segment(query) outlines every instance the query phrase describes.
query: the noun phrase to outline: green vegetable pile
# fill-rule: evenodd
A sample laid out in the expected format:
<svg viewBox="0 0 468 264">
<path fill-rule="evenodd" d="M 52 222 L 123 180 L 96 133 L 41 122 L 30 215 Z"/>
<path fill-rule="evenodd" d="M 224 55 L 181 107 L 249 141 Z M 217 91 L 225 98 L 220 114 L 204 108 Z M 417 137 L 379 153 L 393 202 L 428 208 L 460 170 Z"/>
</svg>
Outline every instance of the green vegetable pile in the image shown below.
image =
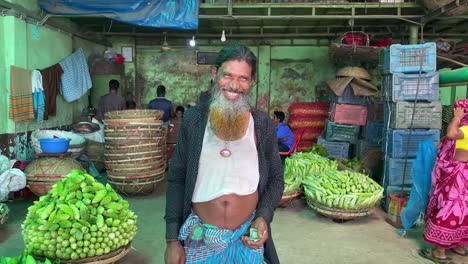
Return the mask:
<svg viewBox="0 0 468 264">
<path fill-rule="evenodd" d="M 325 147 L 319 144 L 315 144 L 306 152 L 308 152 L 320 155 L 320 156 L 327 157 L 328 155 L 328 153 Z"/>
<path fill-rule="evenodd" d="M 315 154 L 310 154 L 309 175 L 303 181 L 305 194 L 307 198 L 313 202 L 324 205 L 330 208 L 341 209 L 350 209 L 354 210 L 372 207 L 383 197 L 383 188 L 370 178 L 363 174 L 349 171 L 342 171 L 338 170 L 336 162 Z"/>
<path fill-rule="evenodd" d="M 36 260 L 31 254 L 30 250 L 25 250 L 20 256 L 16 257 L 0 257 L 0 264 L 52 264 L 51 260 L 46 259 L 43 261 Z"/>
<path fill-rule="evenodd" d="M 26 245 L 35 256 L 46 257 L 51 259 L 72 260 L 98 256 L 108 253 L 128 244 L 137 232 L 136 221 L 137 217 L 135 213 L 129 210 L 129 204 L 118 195 L 109 184 L 104 185 L 98 182 L 91 176 L 75 169 L 66 177 L 54 185 L 47 195 L 43 196 L 30 207 L 25 221 L 22 226 L 23 237 Z"/>
<path fill-rule="evenodd" d="M 294 154 L 286 160 L 285 173 L 285 187 L 292 188 L 303 184 L 306 197 L 312 202 L 324 205 L 330 208 L 341 209 L 360 209 L 372 207 L 383 197 L 383 188 L 370 178 L 365 175 L 354 172 L 337 170 L 337 160 L 332 160 L 311 152 L 305 153 L 299 153 Z M 292 179 L 294 175 L 296 179 Z M 300 181 L 299 185 L 296 184 Z"/>
</svg>

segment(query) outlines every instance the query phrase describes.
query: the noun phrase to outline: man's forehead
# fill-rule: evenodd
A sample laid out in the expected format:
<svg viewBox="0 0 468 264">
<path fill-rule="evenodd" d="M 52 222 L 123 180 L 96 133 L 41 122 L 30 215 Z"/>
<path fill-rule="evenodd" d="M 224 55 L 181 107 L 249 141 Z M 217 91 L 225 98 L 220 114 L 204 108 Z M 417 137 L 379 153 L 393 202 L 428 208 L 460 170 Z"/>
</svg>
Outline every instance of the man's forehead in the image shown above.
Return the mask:
<svg viewBox="0 0 468 264">
<path fill-rule="evenodd" d="M 252 71 L 251 65 L 246 61 L 244 60 L 231 60 L 227 61 L 222 64 L 221 65 L 219 69 L 221 71 L 224 73 L 225 73 L 231 70 L 233 66 L 232 63 L 233 62 L 243 62 L 245 63 L 247 67 L 246 66 L 245 70 L 249 70 L 249 75 L 251 75 Z"/>
</svg>

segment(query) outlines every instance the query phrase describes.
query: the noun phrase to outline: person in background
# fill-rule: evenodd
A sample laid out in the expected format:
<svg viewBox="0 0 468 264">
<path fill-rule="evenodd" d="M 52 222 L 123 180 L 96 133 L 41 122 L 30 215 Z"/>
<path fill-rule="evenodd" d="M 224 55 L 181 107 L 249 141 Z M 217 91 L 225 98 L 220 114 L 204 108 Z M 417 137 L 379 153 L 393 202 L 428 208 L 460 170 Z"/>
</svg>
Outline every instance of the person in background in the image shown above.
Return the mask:
<svg viewBox="0 0 468 264">
<path fill-rule="evenodd" d="M 280 152 L 288 152 L 292 143 L 293 143 L 294 139 L 294 135 L 290 129 L 287 125 L 283 123 L 285 116 L 284 112 L 280 111 L 275 111 L 273 121 L 276 126 L 276 130 L 278 141 L 278 148 Z"/>
<path fill-rule="evenodd" d="M 176 108 L 176 110 L 175 117 L 179 119 L 182 119 L 185 111 L 185 109 L 182 105 L 178 105 Z"/>
<path fill-rule="evenodd" d="M 425 227 L 423 235 L 424 240 L 429 243 L 435 245 L 435 250 L 424 249 L 420 251 L 420 255 L 426 258 L 439 263 L 450 263 L 450 258 L 446 256 L 446 250 L 450 249 L 452 253 L 458 254 L 464 256 L 468 255 L 465 247 L 468 243 L 468 114 L 468 99 L 463 99 L 455 102 L 454 107 L 454 116 L 447 130 L 447 134 L 440 145 L 436 158 L 436 162 L 432 174 L 432 181 L 431 192 L 425 215 Z"/>
<path fill-rule="evenodd" d="M 157 88 L 157 98 L 151 100 L 148 106 L 149 109 L 160 110 L 164 112 L 162 120 L 167 125 L 172 115 L 172 110 L 173 106 L 171 101 L 165 98 L 166 90 L 165 86 L 161 85 L 160 84 Z"/>
<path fill-rule="evenodd" d="M 136 103 L 134 101 L 130 100 L 126 102 L 126 105 L 127 109 L 136 109 Z"/>
<path fill-rule="evenodd" d="M 113 111 L 124 110 L 126 109 L 126 102 L 124 98 L 122 96 L 118 95 L 118 90 L 120 85 L 118 81 L 113 79 L 109 81 L 109 93 L 106 95 L 101 97 L 100 99 L 98 108 L 97 119 L 101 121 L 104 117 L 105 113 Z"/>
<path fill-rule="evenodd" d="M 212 71 L 214 82 L 210 96 L 188 110 L 184 117 L 170 165 L 168 177 L 168 189 L 166 193 L 166 264 L 193 263 L 231 263 L 248 264 L 279 263 L 272 238 L 270 225 L 284 189 L 283 168 L 279 155 L 275 127 L 269 116 L 250 105 L 250 97 L 257 66 L 256 56 L 246 47 L 241 45 L 225 46 L 219 53 Z"/>
</svg>

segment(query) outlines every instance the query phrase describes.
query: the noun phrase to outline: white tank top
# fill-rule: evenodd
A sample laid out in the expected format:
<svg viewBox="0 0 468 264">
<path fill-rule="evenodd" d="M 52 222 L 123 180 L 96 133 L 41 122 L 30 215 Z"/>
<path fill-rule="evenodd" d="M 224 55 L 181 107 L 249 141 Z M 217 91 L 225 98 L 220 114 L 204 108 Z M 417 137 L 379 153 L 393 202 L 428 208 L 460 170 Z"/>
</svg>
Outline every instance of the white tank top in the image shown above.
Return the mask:
<svg viewBox="0 0 468 264">
<path fill-rule="evenodd" d="M 227 141 L 227 147 L 231 152 L 231 157 L 224 157 L 220 155 L 220 151 L 225 147 L 225 141 L 220 139 L 215 135 L 210 127 L 210 122 L 208 121 L 205 131 L 199 165 L 197 180 L 192 198 L 192 202 L 203 202 L 210 201 L 227 194 L 246 195 L 252 194 L 257 190 L 259 181 L 259 173 L 258 156 L 254 136 L 254 124 L 252 116 L 250 116 L 249 125 L 245 135 L 241 139 L 234 141 Z"/>
</svg>

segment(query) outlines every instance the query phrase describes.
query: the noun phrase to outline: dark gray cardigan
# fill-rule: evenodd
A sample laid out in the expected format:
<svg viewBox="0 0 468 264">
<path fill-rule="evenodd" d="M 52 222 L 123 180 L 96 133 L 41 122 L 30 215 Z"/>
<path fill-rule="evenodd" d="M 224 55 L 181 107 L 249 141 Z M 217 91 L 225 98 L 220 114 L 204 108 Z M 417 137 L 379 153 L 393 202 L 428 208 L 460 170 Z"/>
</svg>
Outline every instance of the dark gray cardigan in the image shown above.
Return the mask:
<svg viewBox="0 0 468 264">
<path fill-rule="evenodd" d="M 199 160 L 201 152 L 205 129 L 208 117 L 209 99 L 205 98 L 200 104 L 189 109 L 184 116 L 183 123 L 179 131 L 176 147 L 170 163 L 168 179 L 168 184 L 166 196 L 166 239 L 177 239 L 180 227 L 191 212 L 191 201 L 198 173 Z M 256 217 L 263 217 L 269 225 L 273 218 L 274 212 L 282 196 L 284 188 L 283 167 L 278 151 L 276 132 L 275 126 L 267 114 L 252 108 L 251 113 L 254 120 L 255 136 L 256 134 L 260 177 L 258 186 L 259 200 L 256 211 Z M 272 243 L 270 234 L 269 244 Z"/>
</svg>

